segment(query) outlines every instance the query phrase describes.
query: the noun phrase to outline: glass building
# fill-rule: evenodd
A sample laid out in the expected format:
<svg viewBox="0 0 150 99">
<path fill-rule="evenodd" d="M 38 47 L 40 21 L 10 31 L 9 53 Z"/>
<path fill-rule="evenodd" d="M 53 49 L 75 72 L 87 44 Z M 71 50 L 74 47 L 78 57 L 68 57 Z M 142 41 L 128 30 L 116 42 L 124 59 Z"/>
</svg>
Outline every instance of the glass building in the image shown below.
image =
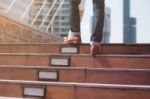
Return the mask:
<svg viewBox="0 0 150 99">
<path fill-rule="evenodd" d="M 65 37 L 67 36 L 70 29 L 69 19 L 70 9 L 70 4 L 69 0 L 56 0 L 56 2 L 53 0 L 48 0 L 45 4 L 43 8 L 42 7 L 43 6 L 44 0 L 34 0 L 34 1 L 30 9 L 30 19 L 29 19 L 31 24 L 35 25 L 33 26 L 39 27 L 44 30 L 46 30 L 51 33 L 57 35 L 62 36 L 60 37 Z M 42 10 L 41 11 L 39 14 L 39 15 L 36 19 L 35 21 L 35 18 L 38 13 L 38 11 L 42 8 Z M 63 3 L 59 9 L 59 7 L 62 2 L 63 2 Z M 52 9 L 51 10 L 51 11 L 48 10 Z"/>
<path fill-rule="evenodd" d="M 136 43 L 136 18 L 135 17 L 131 17 L 130 12 L 130 0 L 123 0 L 123 42 L 126 43 Z"/>
</svg>

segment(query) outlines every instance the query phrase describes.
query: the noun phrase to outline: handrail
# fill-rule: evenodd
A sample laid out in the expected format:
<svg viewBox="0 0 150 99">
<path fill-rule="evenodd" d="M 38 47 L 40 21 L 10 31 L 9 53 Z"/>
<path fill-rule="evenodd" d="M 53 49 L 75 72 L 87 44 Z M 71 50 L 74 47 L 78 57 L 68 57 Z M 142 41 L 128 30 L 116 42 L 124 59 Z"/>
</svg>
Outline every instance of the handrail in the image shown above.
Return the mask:
<svg viewBox="0 0 150 99">
<path fill-rule="evenodd" d="M 31 6 L 32 5 L 34 0 L 31 0 L 30 4 L 28 6 L 21 17 L 20 20 L 23 20 L 24 17 L 29 10 Z"/>
<path fill-rule="evenodd" d="M 48 0 L 45 0 L 43 3 L 43 4 L 40 9 L 31 23 L 31 25 L 33 25 L 39 15 L 44 7 L 47 1 Z"/>
<path fill-rule="evenodd" d="M 65 0 L 62 0 L 54 15 L 52 18 L 52 19 L 48 25 L 46 29 L 47 32 L 48 30 L 52 24 L 55 18 L 63 4 Z"/>
<path fill-rule="evenodd" d="M 7 9 L 7 10 L 3 12 L 7 13 L 9 11 L 14 4 L 16 0 L 13 0 L 10 5 Z"/>
<path fill-rule="evenodd" d="M 43 24 L 44 24 L 47 18 L 52 10 L 54 6 L 57 2 L 57 0 L 55 0 L 47 13 L 39 27 L 40 28 L 41 28 Z"/>
</svg>

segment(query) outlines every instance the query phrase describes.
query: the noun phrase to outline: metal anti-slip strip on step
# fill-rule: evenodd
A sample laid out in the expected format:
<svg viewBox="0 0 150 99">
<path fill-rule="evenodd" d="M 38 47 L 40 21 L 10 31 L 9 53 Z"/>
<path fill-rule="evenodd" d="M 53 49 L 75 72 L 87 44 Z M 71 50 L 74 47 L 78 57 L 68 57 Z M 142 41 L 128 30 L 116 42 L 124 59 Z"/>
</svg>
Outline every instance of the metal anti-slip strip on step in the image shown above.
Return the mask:
<svg viewBox="0 0 150 99">
<path fill-rule="evenodd" d="M 46 87 L 44 86 L 28 85 L 23 85 L 22 88 L 23 92 L 22 90 L 23 94 L 23 97 L 29 97 L 33 98 L 34 97 L 42 99 L 45 99 L 46 89 Z"/>
<path fill-rule="evenodd" d="M 98 88 L 113 89 L 130 89 L 145 90 L 150 90 L 150 86 L 148 85 L 133 85 L 117 84 L 110 84 L 94 83 L 80 83 L 64 82 L 50 82 L 36 81 L 32 81 L 16 80 L 0 80 L 0 84 L 12 84 L 23 85 L 23 90 L 22 92 L 26 94 L 23 95 L 29 95 L 28 92 L 29 89 L 31 92 L 30 87 L 31 89 L 33 88 L 34 90 L 39 89 L 40 95 L 41 96 L 43 97 L 44 95 L 45 90 L 46 92 L 46 86 L 59 86 L 72 87 L 76 87 L 91 88 Z M 25 91 L 25 88 L 27 88 L 26 93 L 23 91 Z M 32 94 L 34 95 L 38 94 L 36 93 Z M 39 94 L 38 95 L 39 97 Z"/>
<path fill-rule="evenodd" d="M 50 64 L 48 65 L 53 66 L 70 66 L 70 57 L 62 56 L 50 56 L 49 59 Z"/>
<path fill-rule="evenodd" d="M 79 52 L 79 46 L 60 46 L 60 53 L 65 54 L 78 54 Z"/>
<path fill-rule="evenodd" d="M 37 77 L 38 75 L 38 80 L 45 81 L 58 81 L 59 79 L 59 71 L 55 70 L 39 70 L 38 73 Z"/>
</svg>

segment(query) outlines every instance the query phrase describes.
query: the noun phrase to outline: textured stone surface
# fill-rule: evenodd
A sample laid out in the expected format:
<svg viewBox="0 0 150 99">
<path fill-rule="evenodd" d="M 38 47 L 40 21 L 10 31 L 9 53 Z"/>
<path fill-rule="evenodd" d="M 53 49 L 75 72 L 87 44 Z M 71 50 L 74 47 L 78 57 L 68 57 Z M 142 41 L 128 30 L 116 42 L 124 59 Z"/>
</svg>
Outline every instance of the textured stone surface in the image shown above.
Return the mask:
<svg viewBox="0 0 150 99">
<path fill-rule="evenodd" d="M 19 43 L 23 43 L 27 44 L 32 43 L 62 43 L 63 40 L 61 38 L 46 34 L 27 26 L 28 25 L 23 25 L 23 24 L 16 21 L 14 21 L 10 19 L 5 16 L 0 15 L 0 43 L 7 43 L 11 44 L 16 43 L 14 44 Z"/>
</svg>

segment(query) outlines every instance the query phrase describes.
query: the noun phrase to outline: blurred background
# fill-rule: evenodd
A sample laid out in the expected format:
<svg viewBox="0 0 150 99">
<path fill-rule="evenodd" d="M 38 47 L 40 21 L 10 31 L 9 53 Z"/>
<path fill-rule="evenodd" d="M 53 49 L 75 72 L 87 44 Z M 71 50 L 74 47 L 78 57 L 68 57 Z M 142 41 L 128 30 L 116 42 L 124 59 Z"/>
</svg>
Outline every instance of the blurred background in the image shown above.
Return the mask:
<svg viewBox="0 0 150 99">
<path fill-rule="evenodd" d="M 150 1 L 148 0 L 105 0 L 105 24 L 103 34 L 103 43 L 150 43 L 150 38 L 149 40 L 150 32 L 150 19 L 149 21 L 150 14 L 148 10 L 150 9 L 150 5 L 149 7 Z M 63 37 L 67 37 L 68 33 L 70 30 L 69 18 L 70 8 L 70 1 L 68 0 L 0 0 L 0 12 L 5 14 L 5 15 L 18 20 L 34 27 L 43 31 L 45 31 L 49 34 L 53 34 L 63 38 Z M 81 29 L 83 42 L 88 43 L 89 41 L 90 36 L 92 28 L 92 0 L 82 0 L 82 2 L 80 6 L 81 24 Z"/>
</svg>

